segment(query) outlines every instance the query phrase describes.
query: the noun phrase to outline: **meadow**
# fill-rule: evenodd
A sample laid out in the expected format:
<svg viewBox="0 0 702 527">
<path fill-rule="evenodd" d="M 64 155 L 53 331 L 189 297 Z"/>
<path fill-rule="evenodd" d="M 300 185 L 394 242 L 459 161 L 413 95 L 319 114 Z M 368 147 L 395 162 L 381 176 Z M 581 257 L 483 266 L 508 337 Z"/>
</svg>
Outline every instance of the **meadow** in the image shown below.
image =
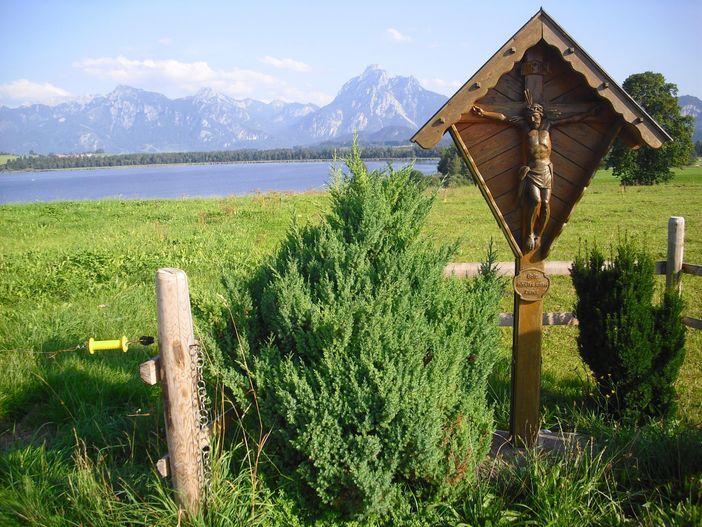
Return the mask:
<svg viewBox="0 0 702 527">
<path fill-rule="evenodd" d="M 225 290 L 221 278 L 244 279 L 276 246 L 292 223 L 315 222 L 326 210 L 329 198 L 324 193 L 275 194 L 184 200 L 62 202 L 0 206 L 0 370 L 0 523 L 11 525 L 173 525 L 182 522 L 167 487 L 154 472 L 152 462 L 166 452 L 159 388 L 142 385 L 137 367 L 157 350 L 136 345 L 127 352 L 103 352 L 92 356 L 77 347 L 88 339 L 157 334 L 153 273 L 160 267 L 178 267 L 188 272 L 196 331 L 206 341 L 213 327 L 221 321 Z M 702 331 L 688 330 L 685 360 L 678 383 L 679 420 L 632 430 L 604 420 L 588 402 L 589 376 L 576 351 L 576 327 L 547 327 L 544 333 L 542 403 L 545 428 L 577 431 L 593 435 L 602 447 L 559 461 L 533 453 L 521 467 L 504 467 L 498 477 L 481 479 L 470 496 L 450 503 L 409 505 L 389 523 L 412 525 L 629 525 L 692 525 L 702 523 L 702 378 Z M 681 169 L 670 183 L 653 187 L 621 187 L 608 171 L 599 172 L 549 256 L 553 260 L 571 260 L 590 243 L 608 250 L 626 235 L 645 245 L 655 259 L 665 259 L 669 216 L 686 217 L 685 262 L 702 264 L 702 167 Z M 321 513 L 310 517 L 286 491 L 255 477 L 247 449 L 234 438 L 222 438 L 225 446 L 214 461 L 213 497 L 206 515 L 191 521 L 199 525 L 381 525 L 388 518 L 348 522 Z M 475 187 L 439 189 L 425 235 L 438 245 L 458 240 L 457 261 L 481 261 L 492 239 L 500 261 L 512 256 L 484 201 Z M 508 428 L 511 330 L 503 327 L 502 356 L 490 383 L 498 428 Z M 555 277 L 545 303 L 545 311 L 571 311 L 575 300 L 569 277 Z M 685 275 L 682 280 L 687 315 L 702 319 L 702 279 Z M 512 298 L 506 288 L 501 310 L 511 311 Z"/>
</svg>

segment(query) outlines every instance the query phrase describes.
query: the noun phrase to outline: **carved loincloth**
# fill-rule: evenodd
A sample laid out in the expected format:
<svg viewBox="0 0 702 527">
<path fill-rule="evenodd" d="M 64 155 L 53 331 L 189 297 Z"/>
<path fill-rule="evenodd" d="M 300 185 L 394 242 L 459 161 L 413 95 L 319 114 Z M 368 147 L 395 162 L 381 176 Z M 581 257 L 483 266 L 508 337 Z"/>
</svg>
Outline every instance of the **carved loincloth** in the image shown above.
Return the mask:
<svg viewBox="0 0 702 527">
<path fill-rule="evenodd" d="M 519 173 L 520 182 L 518 190 L 518 200 L 521 202 L 525 193 L 525 189 L 528 181 L 540 189 L 552 189 L 553 171 L 553 166 L 551 162 L 547 165 L 537 167 L 523 166 L 519 168 Z"/>
</svg>

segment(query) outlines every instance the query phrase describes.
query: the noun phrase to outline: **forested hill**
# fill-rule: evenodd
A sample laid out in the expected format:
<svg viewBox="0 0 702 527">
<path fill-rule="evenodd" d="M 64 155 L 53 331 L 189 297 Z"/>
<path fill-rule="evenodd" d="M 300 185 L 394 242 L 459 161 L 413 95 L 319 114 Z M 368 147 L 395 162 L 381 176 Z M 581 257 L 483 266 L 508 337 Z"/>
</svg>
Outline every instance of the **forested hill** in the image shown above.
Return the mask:
<svg viewBox="0 0 702 527">
<path fill-rule="evenodd" d="M 8 171 L 109 167 L 162 164 L 219 163 L 248 162 L 329 160 L 344 157 L 351 148 L 344 146 L 338 147 L 326 146 L 324 147 L 296 148 L 286 148 L 266 150 L 246 150 L 203 152 L 148 153 L 108 155 L 98 153 L 68 156 L 48 155 L 31 155 L 19 157 L 0 166 L 0 170 Z M 362 159 L 407 159 L 440 157 L 439 149 L 425 150 L 417 146 L 392 147 L 388 146 L 369 146 L 361 149 Z"/>
</svg>

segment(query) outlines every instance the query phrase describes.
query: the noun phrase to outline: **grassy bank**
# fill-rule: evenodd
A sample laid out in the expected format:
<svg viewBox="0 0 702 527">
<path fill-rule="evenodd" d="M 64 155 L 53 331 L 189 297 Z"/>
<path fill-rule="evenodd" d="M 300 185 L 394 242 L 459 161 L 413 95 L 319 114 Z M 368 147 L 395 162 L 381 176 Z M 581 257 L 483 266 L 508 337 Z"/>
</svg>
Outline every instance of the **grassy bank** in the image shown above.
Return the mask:
<svg viewBox="0 0 702 527">
<path fill-rule="evenodd" d="M 159 388 L 144 386 L 138 378 L 138 365 L 156 351 L 134 345 L 127 354 L 107 352 L 90 356 L 83 351 L 68 351 L 91 336 L 106 338 L 157 334 L 153 278 L 157 267 L 182 267 L 190 277 L 193 312 L 199 333 L 206 334 L 221 314 L 222 275 L 243 277 L 276 246 L 292 221 L 315 221 L 327 208 L 326 194 L 268 194 L 239 198 L 138 201 L 67 202 L 0 206 L 0 369 L 0 523 L 48 525 L 176 524 L 177 516 L 168 492 L 154 474 L 151 463 L 165 452 Z M 521 522 L 558 525 L 637 524 L 690 524 L 699 518 L 702 487 L 699 426 L 702 421 L 702 332 L 688 332 L 687 355 L 678 385 L 682 424 L 656 424 L 642 432 L 620 429 L 600 420 L 583 404 L 589 381 L 575 348 L 576 328 L 545 328 L 543 398 L 545 426 L 579 427 L 611 445 L 601 454 L 583 454 L 562 465 L 535 456 L 520 469 L 506 469 L 497 480 L 483 481 L 471 496 L 454 503 L 408 506 L 406 518 L 417 516 L 416 525 L 443 525 Z M 552 252 L 552 260 L 571 260 L 585 240 L 607 248 L 625 234 L 642 240 L 656 259 L 665 259 L 668 217 L 675 214 L 687 218 L 685 262 L 702 263 L 702 168 L 693 168 L 680 172 L 671 183 L 656 187 L 622 189 L 607 172 L 599 173 Z M 313 524 L 284 489 L 272 489 L 248 476 L 243 447 L 215 462 L 215 505 L 203 525 L 267 523 L 277 525 Z M 490 239 L 494 239 L 500 261 L 511 259 L 507 245 L 476 188 L 441 189 L 426 234 L 438 244 L 459 239 L 458 261 L 482 260 Z M 504 328 L 503 358 L 491 382 L 499 427 L 507 426 L 510 331 Z M 545 306 L 548 311 L 571 311 L 575 299 L 567 277 L 556 277 Z M 702 319 L 702 279 L 684 276 L 683 285 L 688 314 Z M 333 525 L 337 520 L 318 515 L 317 525 Z M 504 293 L 503 310 L 511 311 L 510 294 Z"/>
</svg>

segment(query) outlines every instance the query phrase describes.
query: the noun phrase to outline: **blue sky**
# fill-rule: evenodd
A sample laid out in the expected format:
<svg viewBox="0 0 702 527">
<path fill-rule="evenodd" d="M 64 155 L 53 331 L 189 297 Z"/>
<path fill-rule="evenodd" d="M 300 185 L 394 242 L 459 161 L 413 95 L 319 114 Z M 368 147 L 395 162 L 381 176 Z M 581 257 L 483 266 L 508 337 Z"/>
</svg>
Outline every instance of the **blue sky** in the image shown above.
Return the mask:
<svg viewBox="0 0 702 527">
<path fill-rule="evenodd" d="M 52 103 L 93 94 L 105 94 L 120 84 L 161 92 L 173 98 L 192 94 L 205 86 L 238 98 L 328 103 L 346 80 L 361 73 L 369 64 L 378 64 L 392 75 L 415 76 L 427 88 L 450 96 L 510 37 L 542 6 L 620 84 L 630 74 L 649 70 L 663 73 L 668 81 L 678 84 L 679 93 L 702 97 L 702 61 L 700 57 L 702 22 L 702 0 L 517 1 L 481 2 L 444 0 L 439 2 L 385 1 L 318 2 L 238 1 L 76 1 L 0 0 L 0 105 L 13 106 L 35 102 Z"/>
</svg>

